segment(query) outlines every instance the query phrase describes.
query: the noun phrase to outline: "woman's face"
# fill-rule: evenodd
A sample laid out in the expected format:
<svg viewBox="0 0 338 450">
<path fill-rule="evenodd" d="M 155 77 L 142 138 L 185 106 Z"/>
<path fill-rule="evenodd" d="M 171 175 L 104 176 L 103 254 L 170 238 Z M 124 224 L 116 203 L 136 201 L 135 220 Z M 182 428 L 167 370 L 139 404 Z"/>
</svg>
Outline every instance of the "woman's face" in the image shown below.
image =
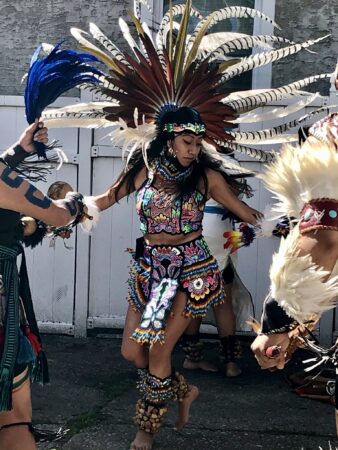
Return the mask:
<svg viewBox="0 0 338 450">
<path fill-rule="evenodd" d="M 183 167 L 189 167 L 196 159 L 199 155 L 201 151 L 202 147 L 202 142 L 203 136 L 198 136 L 189 133 L 185 133 L 178 136 L 171 141 L 171 146 L 178 161 Z"/>
</svg>

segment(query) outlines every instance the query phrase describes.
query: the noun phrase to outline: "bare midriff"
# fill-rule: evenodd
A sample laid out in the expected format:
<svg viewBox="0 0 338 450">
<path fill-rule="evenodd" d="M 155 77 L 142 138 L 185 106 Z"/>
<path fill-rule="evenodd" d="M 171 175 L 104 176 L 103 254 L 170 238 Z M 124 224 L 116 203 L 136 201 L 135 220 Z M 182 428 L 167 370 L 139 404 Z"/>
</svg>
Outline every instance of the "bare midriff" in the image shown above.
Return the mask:
<svg viewBox="0 0 338 450">
<path fill-rule="evenodd" d="M 148 245 L 180 245 L 191 241 L 196 239 L 200 237 L 202 233 L 202 229 L 197 230 L 188 234 L 181 234 L 173 235 L 163 232 L 155 234 L 145 234 L 144 237 L 145 243 Z"/>
</svg>

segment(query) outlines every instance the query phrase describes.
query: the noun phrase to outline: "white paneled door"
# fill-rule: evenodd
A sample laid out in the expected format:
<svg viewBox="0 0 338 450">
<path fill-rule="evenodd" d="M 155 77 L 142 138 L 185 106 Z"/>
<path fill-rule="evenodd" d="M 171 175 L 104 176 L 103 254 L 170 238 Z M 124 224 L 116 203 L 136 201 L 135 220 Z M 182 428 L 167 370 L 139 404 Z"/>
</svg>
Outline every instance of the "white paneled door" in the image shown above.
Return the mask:
<svg viewBox="0 0 338 450">
<path fill-rule="evenodd" d="M 103 213 L 99 224 L 91 236 L 86 235 L 80 230 L 74 232 L 66 247 L 59 238 L 54 247 L 50 247 L 48 239 L 40 246 L 33 250 L 28 249 L 26 252 L 34 303 L 37 316 L 42 331 L 64 333 L 85 336 L 89 328 L 123 328 L 127 305 L 127 283 L 130 254 L 125 250 L 135 247 L 135 239 L 140 236 L 138 219 L 135 210 L 135 200 L 133 195 Z M 50 137 L 59 139 L 70 161 L 60 171 L 54 172 L 49 176 L 47 186 L 41 183 L 37 186 L 45 193 L 49 184 L 56 180 L 64 180 L 83 193 L 96 195 L 105 191 L 119 175 L 123 167 L 120 148 L 112 146 L 106 130 L 97 131 L 64 129 L 50 132 Z M 273 252 L 277 250 L 279 243 L 278 238 L 259 238 L 250 247 L 241 249 L 238 253 L 237 271 L 252 295 L 255 308 L 256 318 L 260 317 L 263 302 L 269 286 L 268 272 Z M 0 127 L 2 139 L 0 150 L 4 150 L 16 140 L 26 125 L 24 117 L 23 99 L 19 97 L 0 97 Z M 255 194 L 247 203 L 263 212 L 266 205 L 273 201 L 258 179 L 253 177 L 250 182 Z M 333 331 L 338 328 L 333 311 L 323 317 L 320 333 L 321 342 L 331 341 Z M 241 157 L 242 164 L 259 173 L 262 169 L 260 164 Z M 72 103 L 78 99 L 61 99 L 58 104 Z"/>
<path fill-rule="evenodd" d="M 67 242 L 68 250 L 64 245 L 62 240 L 57 241 L 55 247 L 50 247 L 50 241 L 46 238 L 42 245 L 37 246 L 34 250 L 26 249 L 26 256 L 36 314 L 42 331 L 45 330 L 73 334 L 74 328 L 74 291 L 75 269 L 75 234 Z M 0 151 L 4 150 L 17 141 L 19 136 L 27 125 L 24 114 L 23 97 L 1 97 L 0 102 L 0 128 L 2 137 Z M 63 165 L 60 171 L 54 171 L 48 177 L 47 183 L 37 183 L 37 187 L 45 193 L 50 184 L 57 180 L 64 180 L 71 184 L 76 191 L 78 169 L 77 165 L 78 139 L 78 130 L 68 130 L 50 131 L 50 138 L 59 140 L 69 159 L 69 163 Z M 60 106 L 64 104 L 63 99 L 56 103 Z M 69 98 L 66 102 L 74 102 L 78 100 Z"/>
</svg>

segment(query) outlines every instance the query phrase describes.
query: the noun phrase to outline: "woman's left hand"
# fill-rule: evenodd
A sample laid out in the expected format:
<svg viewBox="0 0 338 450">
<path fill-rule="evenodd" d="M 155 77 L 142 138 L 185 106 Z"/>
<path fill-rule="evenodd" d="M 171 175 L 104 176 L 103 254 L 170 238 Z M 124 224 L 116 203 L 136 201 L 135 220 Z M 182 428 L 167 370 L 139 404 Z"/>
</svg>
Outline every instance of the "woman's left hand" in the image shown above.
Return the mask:
<svg viewBox="0 0 338 450">
<path fill-rule="evenodd" d="M 247 205 L 248 210 L 247 215 L 247 217 L 245 221 L 252 225 L 257 225 L 258 221 L 263 219 L 264 217 L 263 213 L 255 209 L 248 206 Z"/>
<path fill-rule="evenodd" d="M 28 127 L 24 131 L 19 140 L 19 145 L 28 153 L 32 153 L 36 150 L 35 148 L 34 141 L 46 144 L 48 143 L 48 129 L 44 126 L 43 122 L 39 122 L 37 118 L 36 121 Z"/>
</svg>

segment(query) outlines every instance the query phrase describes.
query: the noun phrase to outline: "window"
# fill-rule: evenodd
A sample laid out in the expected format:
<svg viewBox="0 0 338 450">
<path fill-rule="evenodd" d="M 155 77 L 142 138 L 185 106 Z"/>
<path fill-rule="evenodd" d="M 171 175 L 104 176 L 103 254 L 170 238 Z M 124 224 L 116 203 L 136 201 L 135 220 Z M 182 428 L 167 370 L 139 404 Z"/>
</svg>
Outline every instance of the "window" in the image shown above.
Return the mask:
<svg viewBox="0 0 338 450">
<path fill-rule="evenodd" d="M 198 9 L 204 16 L 215 10 L 230 6 L 243 6 L 253 8 L 259 10 L 273 19 L 275 10 L 275 0 L 193 0 L 193 6 Z M 259 20 L 249 19 L 232 19 L 227 21 L 223 21 L 213 27 L 212 31 L 231 31 L 248 34 L 273 34 L 273 27 L 267 22 Z M 241 90 L 253 88 L 256 89 L 264 87 L 265 88 L 271 86 L 271 65 L 267 65 L 244 74 L 236 79 L 229 88 L 233 90 Z M 148 0 L 152 5 L 154 13 L 153 20 L 158 23 L 166 10 L 168 10 L 169 0 Z M 247 56 L 248 53 L 243 52 L 239 54 L 232 53 L 233 56 Z M 173 0 L 172 4 L 181 4 L 185 0 Z"/>
</svg>

